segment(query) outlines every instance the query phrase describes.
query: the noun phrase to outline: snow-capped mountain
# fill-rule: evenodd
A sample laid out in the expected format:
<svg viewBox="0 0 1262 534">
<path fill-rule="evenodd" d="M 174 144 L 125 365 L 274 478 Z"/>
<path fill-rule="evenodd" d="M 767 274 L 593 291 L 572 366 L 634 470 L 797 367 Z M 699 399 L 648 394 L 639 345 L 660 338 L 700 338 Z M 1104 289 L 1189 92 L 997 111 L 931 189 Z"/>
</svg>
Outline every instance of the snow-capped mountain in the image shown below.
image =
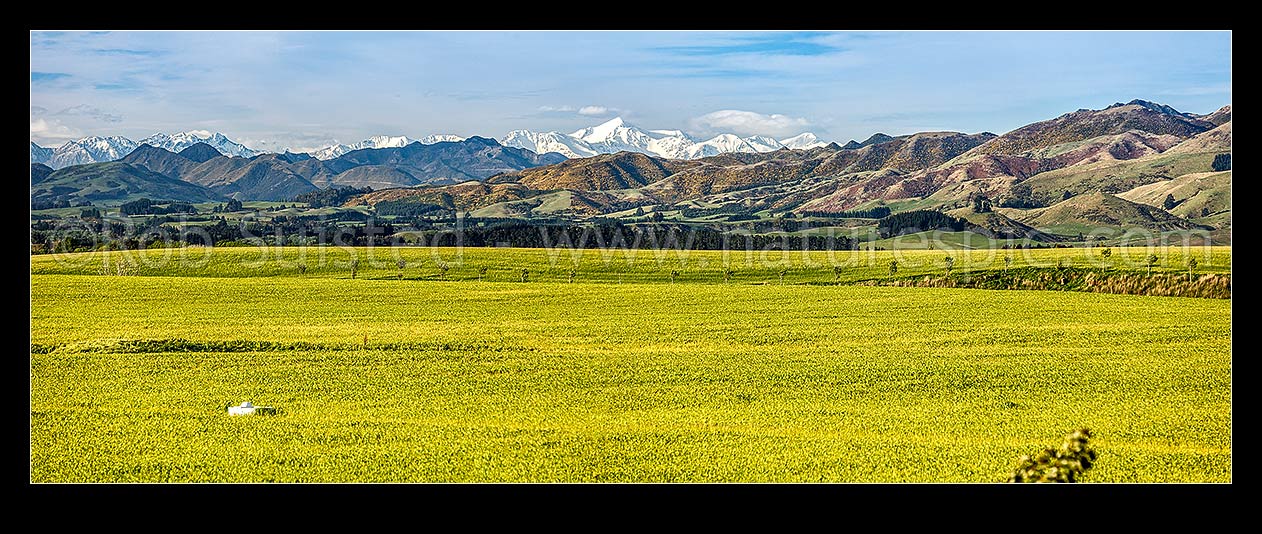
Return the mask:
<svg viewBox="0 0 1262 534">
<path fill-rule="evenodd" d="M 673 159 L 692 159 L 711 156 L 729 152 L 769 152 L 786 147 L 783 142 L 764 136 L 751 136 L 742 138 L 733 134 L 722 134 L 705 141 L 698 142 L 680 130 L 645 130 L 630 124 L 619 116 L 604 123 L 565 134 L 554 132 L 535 132 L 527 130 L 513 130 L 500 141 L 503 145 L 528 149 L 540 153 L 552 151 L 571 157 L 587 157 L 595 154 L 628 151 L 646 153 Z M 807 133 L 789 139 L 802 146 L 792 148 L 808 148 L 812 146 L 824 146 L 813 134 Z"/>
<path fill-rule="evenodd" d="M 91 136 L 68 142 L 57 148 L 47 162 L 50 167 L 57 169 L 73 165 L 111 161 L 124 157 L 139 145 L 135 142 L 120 136 L 103 137 L 95 136 Z"/>
<path fill-rule="evenodd" d="M 764 136 L 749 136 L 742 139 L 758 152 L 771 152 L 785 147 L 785 145 L 778 141 L 772 138 Z"/>
<path fill-rule="evenodd" d="M 31 142 L 31 164 L 40 163 L 47 163 L 53 154 L 54 150 L 50 148 L 40 146 L 33 142 Z"/>
<path fill-rule="evenodd" d="M 779 143 L 783 146 L 792 149 L 808 149 L 827 145 L 818 139 L 813 133 L 808 132 L 789 138 L 780 140 Z"/>
<path fill-rule="evenodd" d="M 603 153 L 612 153 L 620 151 L 649 152 L 648 148 L 650 143 L 657 137 L 666 137 L 661 134 L 654 135 L 649 132 L 627 124 L 620 116 L 596 126 L 584 128 L 569 134 L 569 136 L 579 139 L 587 143 L 595 149 Z"/>
<path fill-rule="evenodd" d="M 337 144 L 317 150 L 311 153 L 312 156 L 321 160 L 327 160 L 335 158 L 351 151 L 369 148 L 391 148 L 402 147 L 417 141 L 406 136 L 373 136 L 369 138 L 352 144 Z"/>
<path fill-rule="evenodd" d="M 199 142 L 203 142 L 213 147 L 224 155 L 250 158 L 260 153 L 229 139 L 221 133 L 202 130 L 195 130 L 171 134 L 158 133 L 141 140 L 137 145 L 144 144 L 178 153 L 182 150 Z M 127 155 L 123 154 L 118 157 Z"/>
<path fill-rule="evenodd" d="M 435 144 L 441 142 L 460 142 L 465 140 L 465 137 L 449 134 L 432 134 L 421 138 L 420 142 L 426 145 Z"/>
<path fill-rule="evenodd" d="M 351 144 L 338 144 L 322 148 L 311 153 L 313 157 L 322 160 L 333 159 L 351 151 L 371 148 L 375 149 L 403 147 L 413 143 L 419 142 L 426 145 L 441 142 L 460 142 L 466 138 L 448 134 L 432 134 L 418 140 L 405 136 L 373 136 L 367 139 Z"/>
<path fill-rule="evenodd" d="M 538 154 L 553 152 L 559 153 L 569 158 L 577 158 L 594 156 L 601 153 L 584 141 L 558 132 L 534 132 L 526 130 L 512 130 L 499 141 L 502 145 L 530 150 Z"/>
<path fill-rule="evenodd" d="M 708 140 L 696 144 L 688 149 L 688 159 L 694 159 L 698 158 L 718 155 L 723 153 L 736 152 L 755 153 L 760 151 L 755 147 L 743 139 L 733 134 L 720 134 Z"/>
</svg>

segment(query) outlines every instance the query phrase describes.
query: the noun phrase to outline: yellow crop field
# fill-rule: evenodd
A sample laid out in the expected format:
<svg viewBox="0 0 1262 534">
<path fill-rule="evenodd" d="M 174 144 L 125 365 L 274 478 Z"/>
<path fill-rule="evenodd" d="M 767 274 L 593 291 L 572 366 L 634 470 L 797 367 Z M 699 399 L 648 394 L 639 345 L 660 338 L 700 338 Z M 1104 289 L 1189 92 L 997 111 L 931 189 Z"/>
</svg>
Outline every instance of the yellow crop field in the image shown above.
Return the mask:
<svg viewBox="0 0 1262 534">
<path fill-rule="evenodd" d="M 885 259 L 852 263 L 837 274 L 826 260 L 797 261 L 782 281 L 771 266 L 745 264 L 725 283 L 720 253 L 696 253 L 687 265 L 605 262 L 597 251 L 551 263 L 546 250 L 465 249 L 457 260 L 452 250 L 408 249 L 372 265 L 362 248 L 355 279 L 349 275 L 349 249 L 322 265 L 292 249 L 179 249 L 164 252 L 207 256 L 203 265 L 129 262 L 121 252 L 31 258 L 31 480 L 37 482 L 193 481 L 406 482 L 465 481 L 1003 481 L 1021 456 L 1055 444 L 1072 428 L 1090 427 L 1100 457 L 1085 482 L 1231 481 L 1231 300 L 1065 292 L 831 285 L 834 277 L 850 281 L 883 276 Z M 277 416 L 230 417 L 225 407 L 245 401 L 280 408 Z M 1230 272 L 1230 248 L 1201 253 L 1200 271 Z M 1080 249 L 1030 251 L 1029 262 L 1084 255 Z M 933 270 L 940 250 L 901 253 Z M 990 263 L 972 262 L 975 268 L 1003 269 L 1003 250 Z M 1166 255 L 1163 267 L 1174 272 L 1187 262 Z"/>
</svg>

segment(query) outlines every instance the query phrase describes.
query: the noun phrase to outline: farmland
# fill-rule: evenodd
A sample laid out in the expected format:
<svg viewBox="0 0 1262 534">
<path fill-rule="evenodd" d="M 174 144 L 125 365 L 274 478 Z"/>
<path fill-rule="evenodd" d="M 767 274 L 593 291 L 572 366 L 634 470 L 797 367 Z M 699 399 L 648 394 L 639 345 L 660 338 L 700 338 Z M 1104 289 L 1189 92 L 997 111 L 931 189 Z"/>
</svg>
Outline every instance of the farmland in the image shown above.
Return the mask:
<svg viewBox="0 0 1262 534">
<path fill-rule="evenodd" d="M 1102 456 L 1086 481 L 1149 482 L 1231 481 L 1231 305 L 1229 300 L 1065 292 L 857 286 L 845 284 L 889 277 L 889 262 L 899 261 L 899 275 L 940 273 L 949 253 L 957 270 L 1014 268 L 1062 265 L 1140 271 L 1149 249 L 1114 248 L 1107 260 L 1095 249 L 795 252 L 649 252 L 399 248 L 191 248 L 31 257 L 31 480 L 37 482 L 130 481 L 845 481 L 1002 481 L 1020 456 L 1057 443 L 1071 428 L 1090 427 Z M 1197 273 L 1231 273 L 1230 248 L 1160 249 L 1156 272 L 1185 273 L 1188 257 L 1198 258 Z M 232 418 L 223 409 L 245 400 L 281 408 L 280 416 Z"/>
</svg>

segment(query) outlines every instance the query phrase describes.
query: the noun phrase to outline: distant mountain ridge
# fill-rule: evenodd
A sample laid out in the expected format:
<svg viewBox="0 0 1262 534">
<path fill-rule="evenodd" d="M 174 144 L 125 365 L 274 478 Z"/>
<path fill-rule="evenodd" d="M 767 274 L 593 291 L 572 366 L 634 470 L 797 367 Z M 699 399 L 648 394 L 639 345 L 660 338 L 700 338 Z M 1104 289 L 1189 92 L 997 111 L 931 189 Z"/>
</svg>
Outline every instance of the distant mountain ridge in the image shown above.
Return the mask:
<svg viewBox="0 0 1262 534">
<path fill-rule="evenodd" d="M 288 201 L 301 194 L 322 188 L 353 186 L 380 189 L 481 180 L 493 175 L 564 161 L 565 157 L 555 154 L 539 155 L 524 149 L 502 146 L 492 139 L 473 137 L 462 141 L 444 141 L 426 145 L 415 141 L 403 147 L 354 150 L 326 162 L 303 154 L 260 154 L 248 158 L 225 156 L 205 142 L 194 143 L 178 153 L 143 143 L 121 159 L 111 162 L 74 165 L 49 173 L 51 168 L 39 163 L 32 163 L 32 200 L 109 201 L 132 198 L 139 192 L 156 199 L 184 200 L 236 198 L 243 200 Z M 33 184 L 42 183 L 57 179 L 55 184 L 37 188 Z M 179 181 L 180 187 L 171 187 L 171 180 Z"/>
<path fill-rule="evenodd" d="M 1140 226 L 1154 231 L 1213 230 L 1216 239 L 1230 239 L 1231 170 L 1219 160 L 1231 153 L 1231 105 L 1203 115 L 1185 113 L 1164 104 L 1135 99 L 1096 110 L 1082 109 L 1004 133 L 923 132 L 897 136 L 875 133 L 862 142 L 822 143 L 810 133 L 781 140 L 723 134 L 699 143 L 678 130 L 644 130 L 617 119 L 570 133 L 515 131 L 509 135 L 535 148 L 514 147 L 483 136 L 428 144 L 409 138 L 381 141 L 404 146 L 353 150 L 327 160 L 290 152 L 231 158 L 205 142 L 194 143 L 177 153 L 142 143 L 111 167 L 88 163 L 57 170 L 34 160 L 52 155 L 32 143 L 32 199 L 47 204 L 67 201 L 112 202 L 165 191 L 182 199 L 202 198 L 288 201 L 302 193 L 330 187 L 371 187 L 375 191 L 349 202 L 420 202 L 490 217 L 627 217 L 629 213 L 693 212 L 769 216 L 791 213 L 809 217 L 887 206 L 895 210 L 932 209 L 955 213 L 972 213 L 974 199 L 984 196 L 994 208 L 996 228 L 1027 224 L 1041 232 L 1065 234 L 1089 225 Z M 93 138 L 75 145 L 78 152 L 119 150 L 120 138 Z M 1167 194 L 1175 197 L 1174 209 L 1165 204 Z M 564 151 L 591 155 L 567 158 Z M 665 158 L 649 148 L 676 155 Z M 606 155 L 597 150 L 623 149 Z"/>
<path fill-rule="evenodd" d="M 504 145 L 530 149 L 540 153 L 554 151 L 571 158 L 594 156 L 598 154 L 611 154 L 623 151 L 643 153 L 670 159 L 696 159 L 726 153 L 761 153 L 787 148 L 803 149 L 824 146 L 815 135 L 809 132 L 781 140 L 759 135 L 743 137 L 728 133 L 719 134 L 709 139 L 699 141 L 679 130 L 646 130 L 630 124 L 621 117 L 616 117 L 603 123 L 566 134 L 558 132 L 538 132 L 527 130 L 513 130 L 499 140 Z"/>
</svg>

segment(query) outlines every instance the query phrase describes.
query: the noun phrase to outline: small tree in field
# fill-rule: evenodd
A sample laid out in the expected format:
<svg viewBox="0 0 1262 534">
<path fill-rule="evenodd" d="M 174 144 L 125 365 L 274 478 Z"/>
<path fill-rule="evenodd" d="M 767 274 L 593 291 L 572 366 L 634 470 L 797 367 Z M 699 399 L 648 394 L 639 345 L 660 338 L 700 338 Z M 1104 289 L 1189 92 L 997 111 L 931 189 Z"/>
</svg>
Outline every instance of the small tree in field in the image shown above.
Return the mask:
<svg viewBox="0 0 1262 534">
<path fill-rule="evenodd" d="M 306 271 L 307 271 L 307 267 L 305 263 L 298 263 L 297 265 L 297 269 L 300 275 L 305 275 Z"/>
<path fill-rule="evenodd" d="M 568 281 L 569 283 L 573 283 L 577 274 L 575 269 L 571 268 L 568 273 Z"/>
<path fill-rule="evenodd" d="M 946 267 L 946 274 L 949 275 L 953 267 L 954 262 L 954 258 L 950 256 L 945 256 L 944 260 Z"/>
<path fill-rule="evenodd" d="M 450 267 L 446 262 L 439 261 L 436 266 L 439 271 L 440 279 L 445 280 Z"/>
<path fill-rule="evenodd" d="M 398 269 L 398 279 L 402 281 L 404 274 L 404 270 L 407 266 L 407 262 L 401 259 L 396 262 Z"/>
<path fill-rule="evenodd" d="M 1168 194 L 1166 198 L 1164 199 L 1163 203 L 1163 207 L 1165 210 L 1169 210 L 1175 207 L 1177 203 L 1172 194 Z"/>
<path fill-rule="evenodd" d="M 1101 256 L 1104 262 L 1105 268 L 1106 270 L 1108 267 L 1108 261 L 1111 257 L 1112 253 L 1110 248 L 1106 247 L 1101 250 Z"/>
<path fill-rule="evenodd" d="M 1012 260 L 1011 256 L 1004 256 L 1005 272 L 1009 269 L 1013 260 Z"/>
<path fill-rule="evenodd" d="M 1198 261 L 1194 258 L 1189 258 L 1187 263 L 1188 271 L 1188 279 L 1190 282 L 1193 278 L 1193 273 L 1194 269 L 1198 266 Z"/>
<path fill-rule="evenodd" d="M 1154 254 L 1151 254 L 1146 257 L 1146 264 L 1148 271 L 1148 275 L 1151 276 L 1153 267 L 1157 264 L 1159 260 L 1158 256 Z"/>
<path fill-rule="evenodd" d="M 724 277 L 724 282 L 730 282 L 734 275 L 734 270 L 729 267 L 725 266 L 723 271 Z"/>
<path fill-rule="evenodd" d="M 678 270 L 672 270 L 670 273 L 670 280 L 672 284 L 675 283 L 675 282 L 679 275 L 680 274 Z"/>
<path fill-rule="evenodd" d="M 488 270 L 488 268 L 484 266 L 483 266 L 479 268 L 479 281 L 483 280 Z"/>
<path fill-rule="evenodd" d="M 889 267 L 889 274 L 892 276 L 896 275 L 898 271 L 898 264 L 897 260 L 891 260 Z"/>
<path fill-rule="evenodd" d="M 525 283 L 528 282 L 529 275 L 529 271 L 526 269 L 522 269 L 521 272 L 520 276 L 521 282 Z"/>
<path fill-rule="evenodd" d="M 783 285 L 785 275 L 788 273 L 788 269 L 782 269 L 778 272 L 779 279 L 779 283 Z"/>
<path fill-rule="evenodd" d="M 843 268 L 839 265 L 835 265 L 833 268 L 834 280 L 835 284 L 840 284 L 840 276 L 843 270 Z"/>
<path fill-rule="evenodd" d="M 357 273 L 359 265 L 359 260 L 357 258 L 350 260 L 350 265 L 351 277 L 352 279 L 356 278 Z"/>
</svg>

